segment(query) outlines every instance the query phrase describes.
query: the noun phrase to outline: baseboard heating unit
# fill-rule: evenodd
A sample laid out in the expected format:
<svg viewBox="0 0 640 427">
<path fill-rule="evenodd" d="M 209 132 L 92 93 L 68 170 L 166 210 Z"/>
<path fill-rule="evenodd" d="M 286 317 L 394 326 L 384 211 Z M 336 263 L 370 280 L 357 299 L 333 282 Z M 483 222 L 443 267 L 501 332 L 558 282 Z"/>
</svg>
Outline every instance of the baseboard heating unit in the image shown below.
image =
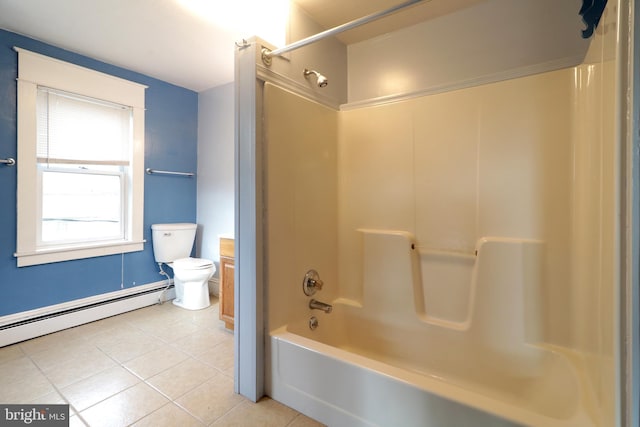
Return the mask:
<svg viewBox="0 0 640 427">
<path fill-rule="evenodd" d="M 173 284 L 162 281 L 136 287 L 90 297 L 19 313 L 0 317 L 0 347 L 12 344 L 84 324 L 169 300 L 175 298 L 175 292 Z"/>
</svg>

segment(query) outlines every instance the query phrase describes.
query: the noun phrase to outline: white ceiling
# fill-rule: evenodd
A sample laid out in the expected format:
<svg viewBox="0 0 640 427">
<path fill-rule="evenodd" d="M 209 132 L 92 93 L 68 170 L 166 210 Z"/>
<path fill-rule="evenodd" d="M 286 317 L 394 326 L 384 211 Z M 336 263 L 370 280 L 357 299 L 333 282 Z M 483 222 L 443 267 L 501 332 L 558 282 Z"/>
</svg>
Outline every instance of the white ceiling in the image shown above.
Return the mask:
<svg viewBox="0 0 640 427">
<path fill-rule="evenodd" d="M 189 12 L 175 0 L 0 0 L 0 28 L 24 35 L 96 59 L 154 77 L 198 92 L 232 81 L 234 43 L 251 35 L 224 28 Z M 342 34 L 340 40 L 349 44 L 466 7 L 485 0 L 431 0 L 376 22 Z M 390 7 L 403 0 L 294 0 L 323 27 L 329 28 Z"/>
<path fill-rule="evenodd" d="M 336 37 L 347 45 L 361 41 L 424 21 L 448 14 L 488 0 L 427 0 L 427 1 L 414 5 L 388 16 L 340 34 Z M 332 28 L 351 21 L 392 7 L 407 0 L 293 0 L 318 22 L 325 28 Z"/>
</svg>

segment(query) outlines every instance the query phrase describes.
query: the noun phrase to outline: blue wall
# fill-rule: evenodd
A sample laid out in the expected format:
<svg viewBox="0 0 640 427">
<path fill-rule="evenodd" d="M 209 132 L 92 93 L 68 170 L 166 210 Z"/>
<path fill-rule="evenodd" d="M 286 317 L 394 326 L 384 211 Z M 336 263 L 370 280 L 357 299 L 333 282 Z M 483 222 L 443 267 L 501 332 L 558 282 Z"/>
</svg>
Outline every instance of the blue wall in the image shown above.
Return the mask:
<svg viewBox="0 0 640 427">
<path fill-rule="evenodd" d="M 165 222 L 196 222 L 196 179 L 172 176 L 145 175 L 144 226 L 146 243 L 144 251 L 132 253 L 18 268 L 13 255 L 16 249 L 16 167 L 0 166 L 0 316 L 11 314 L 91 296 L 155 282 L 162 280 L 154 261 L 151 242 L 151 224 Z M 0 30 L 0 158 L 17 157 L 16 107 L 17 54 L 13 49 L 13 45 L 146 85 L 145 154 L 145 168 L 195 172 L 197 167 L 197 119 L 198 93 L 42 43 L 16 34 Z M 21 161 L 17 158 L 18 168 Z"/>
</svg>

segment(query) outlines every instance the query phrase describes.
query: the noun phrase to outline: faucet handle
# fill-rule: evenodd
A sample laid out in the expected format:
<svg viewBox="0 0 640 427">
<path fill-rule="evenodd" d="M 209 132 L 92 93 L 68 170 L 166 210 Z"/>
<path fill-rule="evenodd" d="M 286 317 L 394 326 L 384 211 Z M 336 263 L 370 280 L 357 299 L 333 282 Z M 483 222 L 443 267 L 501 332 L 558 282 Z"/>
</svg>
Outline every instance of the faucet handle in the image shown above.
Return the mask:
<svg viewBox="0 0 640 427">
<path fill-rule="evenodd" d="M 319 279 L 311 279 L 311 278 L 307 281 L 309 282 L 309 286 L 315 287 L 318 290 L 322 290 L 323 285 L 323 281 Z"/>
<path fill-rule="evenodd" d="M 303 281 L 303 284 L 302 284 L 305 295 L 310 296 L 314 295 L 317 290 L 321 290 L 323 286 L 323 282 L 320 278 L 318 272 L 312 269 L 305 274 Z"/>
</svg>

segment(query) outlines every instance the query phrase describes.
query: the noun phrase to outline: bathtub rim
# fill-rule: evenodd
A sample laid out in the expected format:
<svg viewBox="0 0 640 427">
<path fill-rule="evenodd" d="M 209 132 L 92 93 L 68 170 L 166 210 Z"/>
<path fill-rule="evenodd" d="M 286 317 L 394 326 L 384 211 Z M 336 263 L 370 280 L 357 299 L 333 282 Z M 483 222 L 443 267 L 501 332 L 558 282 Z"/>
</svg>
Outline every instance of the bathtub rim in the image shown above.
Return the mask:
<svg viewBox="0 0 640 427">
<path fill-rule="evenodd" d="M 523 407 L 501 401 L 493 397 L 483 395 L 475 391 L 465 389 L 459 385 L 448 381 L 435 375 L 420 374 L 373 359 L 305 337 L 289 330 L 287 325 L 283 325 L 269 332 L 269 345 L 273 347 L 278 346 L 282 343 L 299 347 L 303 349 L 329 358 L 338 363 L 344 363 L 352 366 L 357 369 L 365 370 L 399 382 L 416 390 L 439 397 L 505 420 L 522 425 L 557 427 L 573 426 L 571 427 L 596 426 L 597 414 L 590 412 L 585 404 L 585 400 L 592 401 L 586 395 L 584 387 L 586 381 L 583 375 L 578 372 L 571 361 L 573 357 L 564 354 L 563 350 L 552 346 L 543 345 L 544 348 L 563 360 L 570 369 L 578 384 L 576 410 L 567 418 L 556 418 L 539 413 Z M 271 372 L 271 381 L 277 376 L 278 372 Z M 274 358 L 274 351 L 271 347 L 270 358 Z"/>
</svg>

